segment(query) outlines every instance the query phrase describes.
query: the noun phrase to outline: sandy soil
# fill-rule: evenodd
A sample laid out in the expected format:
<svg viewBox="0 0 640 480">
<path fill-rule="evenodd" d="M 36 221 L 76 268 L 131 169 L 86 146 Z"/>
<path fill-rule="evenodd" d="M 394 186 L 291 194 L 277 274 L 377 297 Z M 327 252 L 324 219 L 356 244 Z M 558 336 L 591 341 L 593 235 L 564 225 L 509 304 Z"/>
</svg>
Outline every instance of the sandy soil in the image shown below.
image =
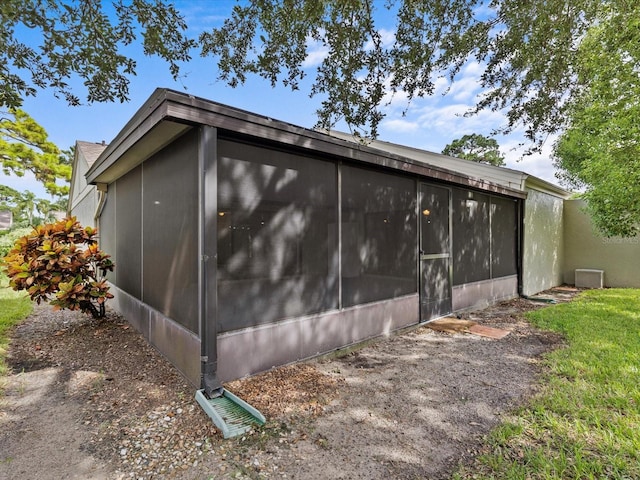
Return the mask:
<svg viewBox="0 0 640 480">
<path fill-rule="evenodd" d="M 463 333 L 441 333 L 424 326 L 333 356 L 281 368 L 226 386 L 267 415 L 268 424 L 240 438 L 225 441 L 193 399 L 194 392 L 181 376 L 120 317 L 111 312 L 106 320 L 95 321 L 75 312 L 57 312 L 41 306 L 14 332 L 8 360 L 13 371 L 6 381 L 4 398 L 0 399 L 0 479 L 95 479 L 154 478 L 198 479 L 229 478 L 368 479 L 449 479 L 453 471 L 481 451 L 483 438 L 502 418 L 534 393 L 542 354 L 563 344 L 558 336 L 534 329 L 522 318 L 522 312 L 546 305 L 518 298 L 461 316 L 484 325 L 510 330 L 510 334 L 499 340 Z M 576 292 L 570 289 L 545 292 L 544 296 L 568 302 Z"/>
</svg>

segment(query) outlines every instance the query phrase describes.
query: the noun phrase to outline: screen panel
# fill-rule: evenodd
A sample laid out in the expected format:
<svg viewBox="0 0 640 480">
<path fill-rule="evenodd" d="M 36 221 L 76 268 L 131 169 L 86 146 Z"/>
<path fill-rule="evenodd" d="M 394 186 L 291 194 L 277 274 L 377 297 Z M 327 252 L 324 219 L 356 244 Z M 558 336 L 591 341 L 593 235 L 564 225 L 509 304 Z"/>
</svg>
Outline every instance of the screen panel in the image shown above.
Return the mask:
<svg viewBox="0 0 640 480">
<path fill-rule="evenodd" d="M 143 301 L 184 326 L 193 332 L 198 334 L 198 290 L 198 179 L 197 130 L 194 129 L 144 163 L 142 175 L 143 195 Z"/>
<path fill-rule="evenodd" d="M 453 276 L 454 286 L 472 282 L 489 279 L 491 274 L 490 269 L 490 233 L 489 210 L 489 196 L 472 191 L 456 188 L 452 190 Z"/>
<path fill-rule="evenodd" d="M 140 300 L 142 296 L 142 244 L 142 166 L 138 166 L 117 180 L 116 211 L 116 229 L 117 235 L 116 258 L 118 259 L 117 272 L 118 287 Z"/>
<path fill-rule="evenodd" d="M 344 165 L 342 169 L 342 298 L 345 307 L 386 299 L 417 292 L 417 252 L 416 185 L 414 180 L 392 174 Z"/>
<path fill-rule="evenodd" d="M 337 173 L 335 164 L 290 153 L 227 140 L 218 140 L 218 324 L 221 332 L 273 322 L 286 318 L 330 310 L 338 307 Z"/>
<path fill-rule="evenodd" d="M 494 278 L 517 274 L 517 200 L 498 197 L 492 197 L 491 202 L 491 229 L 492 251 L 492 277 Z"/>
</svg>

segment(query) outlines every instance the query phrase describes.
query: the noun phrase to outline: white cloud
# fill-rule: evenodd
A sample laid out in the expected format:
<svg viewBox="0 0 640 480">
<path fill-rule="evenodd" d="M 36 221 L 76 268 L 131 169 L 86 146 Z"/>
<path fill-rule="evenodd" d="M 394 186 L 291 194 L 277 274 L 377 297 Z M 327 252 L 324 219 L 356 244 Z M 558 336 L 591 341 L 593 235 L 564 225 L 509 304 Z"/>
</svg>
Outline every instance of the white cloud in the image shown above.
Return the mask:
<svg viewBox="0 0 640 480">
<path fill-rule="evenodd" d="M 381 123 L 381 127 L 392 132 L 401 133 L 412 133 L 418 131 L 420 127 L 418 123 L 401 119 L 392 119 L 390 120 L 385 120 Z"/>
<path fill-rule="evenodd" d="M 310 38 L 308 40 L 308 54 L 302 64 L 302 68 L 311 68 L 320 65 L 323 61 L 329 54 L 329 48 L 321 43 Z"/>
<path fill-rule="evenodd" d="M 504 121 L 504 117 L 500 112 L 496 112 L 485 110 L 471 116 L 466 117 L 464 116 L 473 106 L 465 103 L 454 103 L 440 106 L 438 105 L 425 105 L 418 119 L 419 123 L 426 128 L 436 130 L 439 134 L 448 136 L 451 139 L 457 138 L 467 133 L 474 133 L 489 134 L 491 130 L 499 126 Z"/>
<path fill-rule="evenodd" d="M 390 47 L 394 44 L 396 39 L 395 36 L 395 30 L 379 29 L 378 32 L 380 36 L 381 44 L 382 48 L 386 48 Z M 365 50 L 369 50 L 373 49 L 373 41 L 369 40 L 365 45 Z"/>
<path fill-rule="evenodd" d="M 36 197 L 48 199 L 50 196 L 45 190 L 41 182 L 39 182 L 31 172 L 25 172 L 24 176 L 20 177 L 16 175 L 6 175 L 2 172 L 0 172 L 0 183 L 20 192 L 30 191 L 36 194 Z"/>
</svg>

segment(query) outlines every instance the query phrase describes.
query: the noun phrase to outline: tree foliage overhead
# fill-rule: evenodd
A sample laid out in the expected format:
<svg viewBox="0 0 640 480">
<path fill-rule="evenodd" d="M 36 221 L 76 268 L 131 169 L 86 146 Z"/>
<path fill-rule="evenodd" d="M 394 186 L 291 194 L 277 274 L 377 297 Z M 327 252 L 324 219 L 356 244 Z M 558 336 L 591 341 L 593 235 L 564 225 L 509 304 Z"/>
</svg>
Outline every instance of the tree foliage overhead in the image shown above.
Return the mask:
<svg viewBox="0 0 640 480">
<path fill-rule="evenodd" d="M 296 90 L 309 71 L 310 53 L 324 51 L 309 93 L 323 98 L 317 125 L 327 129 L 341 119 L 375 137 L 383 115 L 383 103 L 391 91 L 412 99 L 433 94 L 438 75 L 453 79 L 468 61 L 477 61 L 484 69 L 478 83 L 487 91 L 476 108 L 506 109 L 508 116 L 503 131 L 526 125 L 528 138 L 539 141 L 563 124 L 567 102 L 580 87 L 574 80 L 577 47 L 602 8 L 624 0 L 554 0 L 527 2 L 516 0 L 286 0 L 246 0 L 235 5 L 231 14 L 220 27 L 202 33 L 197 41 L 189 37 L 184 19 L 170 2 L 143 0 L 103 2 L 96 0 L 61 1 L 47 0 L 4 0 L 0 5 L 0 106 L 18 107 L 25 96 L 35 94 L 37 88 L 51 88 L 73 105 L 83 100 L 69 85 L 70 79 L 79 78 L 85 83 L 87 101 L 127 101 L 129 80 L 136 72 L 136 61 L 124 53 L 128 45 L 141 40 L 145 54 L 159 56 L 167 61 L 174 77 L 178 76 L 180 63 L 189 60 L 192 49 L 198 45 L 201 55 L 216 57 L 219 77 L 233 86 L 242 84 L 251 73 Z M 394 26 L 388 26 L 386 36 L 380 22 L 390 15 L 396 18 Z"/>
<path fill-rule="evenodd" d="M 54 196 L 65 196 L 69 190 L 68 183 L 71 177 L 71 157 L 70 152 L 62 151 L 48 139 L 48 134 L 38 123 L 25 112 L 19 109 L 13 109 L 9 112 L 0 114 L 0 164 L 4 173 L 22 176 L 27 172 L 33 173 L 36 179 L 43 184 L 48 193 Z M 63 183 L 59 184 L 60 179 Z"/>
<path fill-rule="evenodd" d="M 313 82 L 310 94 L 324 96 L 318 119 L 319 127 L 328 128 L 341 119 L 354 126 L 365 126 L 374 138 L 383 115 L 381 103 L 390 89 L 392 93 L 403 92 L 409 100 L 433 94 L 438 75 L 453 79 L 468 61 L 477 61 L 484 69 L 478 82 L 487 92 L 477 105 L 477 109 L 507 110 L 507 122 L 502 130 L 508 132 L 519 126 L 525 126 L 528 138 L 539 143 L 550 132 L 555 132 L 563 123 L 568 101 L 580 87 L 575 82 L 576 49 L 603 4 L 602 0 L 556 0 L 525 2 L 518 0 L 389 0 L 383 3 L 370 0 L 289 0 L 282 2 L 267 0 L 252 0 L 235 6 L 232 14 L 222 26 L 199 36 L 203 55 L 217 56 L 221 78 L 233 85 L 244 83 L 247 74 L 258 74 L 275 84 L 280 82 L 295 89 L 306 74 L 305 63 L 311 48 L 320 47 L 326 51 Z M 383 8 L 396 15 L 395 35 L 391 41 L 385 41 L 378 23 Z"/>
<path fill-rule="evenodd" d="M 329 130 L 340 120 L 374 139 L 384 115 L 384 103 L 393 95 L 411 100 L 434 94 L 437 80 L 443 76 L 453 83 L 464 66 L 474 61 L 480 67 L 478 85 L 484 92 L 469 114 L 488 109 L 506 113 L 505 124 L 495 132 L 507 133 L 523 127 L 532 149 L 539 148 L 549 135 L 569 128 L 557 148 L 558 163 L 567 179 L 588 186 L 586 197 L 601 229 L 632 234 L 638 221 L 637 209 L 640 199 L 628 180 L 637 178 L 636 133 L 637 122 L 630 112 L 636 107 L 639 58 L 637 53 L 639 6 L 628 0 L 399 0 L 246 0 L 235 3 L 231 15 L 219 26 L 190 39 L 185 21 L 170 1 L 128 0 L 5 0 L 0 3 L 0 107 L 14 108 L 39 89 L 49 88 L 73 105 L 83 102 L 127 101 L 130 78 L 136 74 L 136 61 L 126 54 L 129 45 L 141 41 L 145 54 L 165 58 L 175 79 L 195 48 L 216 60 L 218 78 L 233 86 L 240 86 L 251 74 L 295 90 L 301 88 L 303 79 L 311 73 L 310 95 L 321 99 L 317 126 Z M 70 86 L 80 78 L 87 93 L 82 96 Z M 616 190 L 615 178 L 624 179 L 624 188 Z M 580 134 L 581 130 L 593 132 L 592 138 Z M 395 19 L 392 25 L 381 23 L 390 17 Z"/>
<path fill-rule="evenodd" d="M 458 139 L 454 140 L 443 149 L 442 153 L 448 155 L 480 163 L 484 163 L 496 166 L 505 166 L 504 155 L 500 152 L 498 142 L 494 139 L 478 134 L 465 135 Z"/>
<path fill-rule="evenodd" d="M 99 0 L 61 1 L 56 0 L 3 0 L 0 5 L 0 107 L 20 107 L 25 96 L 36 95 L 36 89 L 51 88 L 73 105 L 80 104 L 82 100 L 69 84 L 70 79 L 79 78 L 87 89 L 86 97 L 89 102 L 128 101 L 129 78 L 136 74 L 137 62 L 123 53 L 126 47 L 136 41 L 141 41 L 146 55 L 156 55 L 167 61 L 174 78 L 179 74 L 178 62 L 190 60 L 189 52 L 195 43 L 185 35 L 186 26 L 182 17 L 171 3 L 160 0 L 119 0 L 104 4 Z"/>
<path fill-rule="evenodd" d="M 586 87 L 574 98 L 569 111 L 570 124 L 554 146 L 555 162 L 560 171 L 558 178 L 570 186 L 584 189 L 584 197 L 595 225 L 606 236 L 634 236 L 640 234 L 640 5 L 631 1 L 623 12 L 610 10 L 595 27 L 590 29 L 580 46 L 579 82 Z"/>
</svg>

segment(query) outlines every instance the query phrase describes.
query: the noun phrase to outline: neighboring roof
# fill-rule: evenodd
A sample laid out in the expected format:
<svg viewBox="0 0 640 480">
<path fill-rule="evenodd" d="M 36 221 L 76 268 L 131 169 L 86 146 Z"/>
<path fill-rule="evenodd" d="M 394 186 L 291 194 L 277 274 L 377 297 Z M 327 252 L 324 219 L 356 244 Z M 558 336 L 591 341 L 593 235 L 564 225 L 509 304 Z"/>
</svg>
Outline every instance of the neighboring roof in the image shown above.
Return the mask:
<svg viewBox="0 0 640 480">
<path fill-rule="evenodd" d="M 401 150 L 402 153 L 375 148 L 259 115 L 180 92 L 166 89 L 157 89 L 125 126 L 90 168 L 86 176 L 88 183 L 111 183 L 172 142 L 191 128 L 201 125 L 211 126 L 230 134 L 261 139 L 267 142 L 282 144 L 294 149 L 359 163 L 380 166 L 444 181 L 521 198 L 526 196 L 520 184 L 499 183 L 479 176 L 471 176 L 463 171 L 456 170 L 454 165 L 439 165 L 409 156 L 409 150 Z"/>
<path fill-rule="evenodd" d="M 67 209 L 69 213 L 75 199 L 87 186 L 83 177 L 89 169 L 96 161 L 100 155 L 108 146 L 104 142 L 100 143 L 81 141 L 76 141 L 73 161 L 72 166 L 72 176 L 70 182 L 70 188 L 68 200 L 68 205 Z"/>
<path fill-rule="evenodd" d="M 80 154 L 84 159 L 90 168 L 93 165 L 101 153 L 105 150 L 107 146 L 104 142 L 100 143 L 81 141 L 76 141 L 76 155 Z"/>
<path fill-rule="evenodd" d="M 340 131 L 329 131 L 324 132 L 334 137 L 360 144 L 365 144 L 370 147 L 402 156 L 427 164 L 453 170 L 464 174 L 472 178 L 481 179 L 516 190 L 525 191 L 529 188 L 542 191 L 567 199 L 571 193 L 549 182 L 521 171 L 480 163 L 406 146 L 378 140 L 364 139 Z"/>
</svg>

